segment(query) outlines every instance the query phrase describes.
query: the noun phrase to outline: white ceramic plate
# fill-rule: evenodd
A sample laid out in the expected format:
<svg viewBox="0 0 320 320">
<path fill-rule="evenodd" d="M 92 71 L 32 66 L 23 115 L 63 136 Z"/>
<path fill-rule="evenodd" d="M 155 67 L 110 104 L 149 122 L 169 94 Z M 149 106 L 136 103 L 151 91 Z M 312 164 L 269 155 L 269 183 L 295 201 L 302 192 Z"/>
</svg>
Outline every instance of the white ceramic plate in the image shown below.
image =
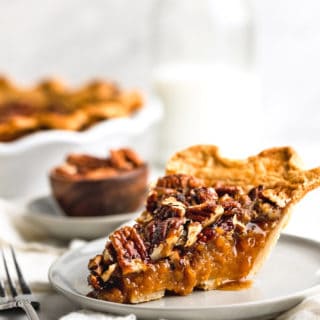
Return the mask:
<svg viewBox="0 0 320 320">
<path fill-rule="evenodd" d="M 65 240 L 70 240 L 76 238 L 90 240 L 105 236 L 111 232 L 117 227 L 127 221 L 134 218 L 137 213 L 130 213 L 96 217 L 68 217 L 62 212 L 51 196 L 45 196 L 32 200 L 27 206 L 28 213 L 26 213 L 25 218 L 32 223 L 55 238 Z"/>
<path fill-rule="evenodd" d="M 101 252 L 105 244 L 105 239 L 96 240 L 76 250 L 66 253 L 53 264 L 49 271 L 49 279 L 54 288 L 76 303 L 86 308 L 123 315 L 133 313 L 140 319 L 204 319 L 218 320 L 227 319 L 268 319 L 294 306 L 307 296 L 315 293 L 320 292 L 320 243 L 302 238 L 283 234 L 280 239 L 270 258 L 266 263 L 256 278 L 253 286 L 249 289 L 238 291 L 197 291 L 186 297 L 169 296 L 159 300 L 135 305 L 121 304 L 97 300 L 85 296 L 90 290 L 87 284 L 88 271 L 87 266 L 88 261 L 96 254 Z"/>
</svg>

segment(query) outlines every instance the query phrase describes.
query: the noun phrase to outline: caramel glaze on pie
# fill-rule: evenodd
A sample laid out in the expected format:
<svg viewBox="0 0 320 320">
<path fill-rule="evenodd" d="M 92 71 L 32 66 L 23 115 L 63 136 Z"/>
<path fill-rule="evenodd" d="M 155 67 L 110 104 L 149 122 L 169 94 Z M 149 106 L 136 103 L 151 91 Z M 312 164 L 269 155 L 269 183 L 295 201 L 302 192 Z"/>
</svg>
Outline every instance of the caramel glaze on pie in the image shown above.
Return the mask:
<svg viewBox="0 0 320 320">
<path fill-rule="evenodd" d="M 282 203 L 277 203 L 276 199 L 270 198 L 261 185 L 252 188 L 246 192 L 240 187 L 217 182 L 213 187 L 206 187 L 201 180 L 185 174 L 174 174 L 160 178 L 148 197 L 145 211 L 137 220 L 135 225 L 121 228 L 112 234 L 103 253 L 90 260 L 89 264 L 90 274 L 88 280 L 93 289 L 89 296 L 100 299 L 123 303 L 135 303 L 158 298 L 169 292 L 180 295 L 187 295 L 196 288 L 208 290 L 225 286 L 229 282 L 241 281 L 246 279 L 259 252 L 264 245 L 269 235 L 280 219 Z"/>
<path fill-rule="evenodd" d="M 50 79 L 41 82 L 32 88 L 22 88 L 13 84 L 6 78 L 0 76 L 0 142 L 9 142 L 36 131 L 55 129 L 79 131 L 87 128 L 99 121 L 119 117 L 126 117 L 131 115 L 143 106 L 143 100 L 141 95 L 138 91 L 132 90 L 123 90 L 113 83 L 100 80 L 95 80 L 77 89 L 72 90 L 65 85 L 60 81 L 54 79 Z"/>
</svg>

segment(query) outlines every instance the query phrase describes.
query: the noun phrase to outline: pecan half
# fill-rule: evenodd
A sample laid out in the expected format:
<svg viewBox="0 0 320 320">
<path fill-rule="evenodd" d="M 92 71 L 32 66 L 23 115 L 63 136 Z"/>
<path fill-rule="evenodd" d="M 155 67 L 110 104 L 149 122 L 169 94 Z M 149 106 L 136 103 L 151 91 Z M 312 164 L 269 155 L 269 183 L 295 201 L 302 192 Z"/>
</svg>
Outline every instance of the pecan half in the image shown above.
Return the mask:
<svg viewBox="0 0 320 320">
<path fill-rule="evenodd" d="M 148 211 L 152 213 L 161 206 L 161 203 L 163 199 L 173 196 L 176 196 L 176 193 L 173 189 L 169 189 L 160 187 L 156 187 L 150 192 L 147 198 L 146 205 L 147 212 Z"/>
<path fill-rule="evenodd" d="M 234 197 L 242 192 L 241 188 L 237 186 L 225 185 L 221 182 L 217 182 L 215 185 L 215 189 L 220 198 L 221 197 L 226 194 L 230 195 L 230 196 Z"/>
<path fill-rule="evenodd" d="M 96 169 L 108 166 L 108 161 L 105 159 L 103 159 L 83 154 L 71 154 L 67 157 L 66 162 L 70 165 L 76 167 L 78 172 L 81 173 L 85 173 L 90 170 L 95 169 Z"/>
<path fill-rule="evenodd" d="M 93 179 L 99 179 L 102 177 L 113 177 L 118 175 L 118 173 L 116 169 L 112 168 L 107 168 L 108 167 L 104 168 L 100 168 L 92 170 L 86 173 L 86 178 Z"/>
<path fill-rule="evenodd" d="M 145 267 L 145 264 L 143 262 L 147 257 L 147 252 L 143 241 L 138 233 L 134 227 L 127 226 L 120 229 L 114 232 L 110 237 L 111 242 L 117 257 L 117 260 L 123 274 L 129 274 L 129 273 L 142 271 Z"/>
<path fill-rule="evenodd" d="M 166 219 L 176 217 L 180 217 L 180 218 L 184 217 L 186 211 L 186 207 L 182 202 L 178 201 L 173 197 L 169 197 L 162 201 L 162 202 L 160 207 L 154 211 L 154 215 L 155 219 L 165 220 Z"/>
<path fill-rule="evenodd" d="M 75 176 L 78 172 L 76 167 L 70 164 L 66 163 L 58 167 L 54 170 L 56 174 L 69 178 Z"/>
<path fill-rule="evenodd" d="M 91 273 L 88 277 L 88 282 L 94 289 L 99 290 L 103 288 L 103 285 L 102 285 L 100 277 L 96 275 L 92 274 Z"/>
<path fill-rule="evenodd" d="M 110 253 L 111 247 L 109 244 L 104 250 L 103 253 L 103 257 L 104 263 L 109 265 L 110 264 L 114 261 L 114 258 L 111 252 Z"/>
<path fill-rule="evenodd" d="M 101 279 L 105 282 L 107 282 L 110 278 L 112 274 L 115 270 L 117 266 L 116 262 L 115 264 L 112 264 L 108 266 L 107 270 L 102 273 L 101 275 Z"/>
<path fill-rule="evenodd" d="M 246 225 L 240 221 L 238 220 L 237 215 L 234 215 L 232 219 L 232 222 L 234 226 L 234 228 L 239 230 L 240 232 L 245 233 L 246 231 Z"/>
<path fill-rule="evenodd" d="M 159 178 L 156 186 L 159 187 L 175 189 L 186 190 L 193 188 L 199 187 L 203 185 L 202 181 L 191 176 L 182 174 L 175 174 L 173 175 L 169 175 L 162 178 Z"/>
<path fill-rule="evenodd" d="M 89 270 L 96 274 L 97 275 L 101 275 L 103 271 L 103 256 L 101 255 L 96 255 L 94 258 L 90 259 L 88 266 Z"/>
<path fill-rule="evenodd" d="M 183 232 L 184 219 L 178 218 L 169 218 L 163 221 L 159 220 L 152 220 L 147 227 L 149 239 L 148 240 L 150 247 L 151 251 L 150 256 L 152 260 L 157 260 L 164 257 L 168 256 L 172 250 L 172 249 L 178 242 Z"/>
<path fill-rule="evenodd" d="M 144 163 L 142 159 L 132 150 L 127 148 L 123 148 L 123 149 L 114 150 L 110 150 L 110 162 L 113 167 L 118 169 L 125 170 L 130 170 L 143 164 Z"/>
<path fill-rule="evenodd" d="M 214 188 L 210 187 L 200 187 L 198 188 L 192 189 L 189 194 L 188 200 L 190 201 L 190 204 L 201 204 L 205 202 L 214 202 L 218 199 L 218 195 Z"/>
<path fill-rule="evenodd" d="M 185 247 L 189 247 L 193 245 L 196 241 L 198 236 L 202 230 L 202 226 L 201 223 L 197 222 L 192 222 L 188 225 L 187 230 L 187 240 L 185 244 Z"/>
<path fill-rule="evenodd" d="M 205 227 L 210 224 L 214 223 L 224 212 L 224 208 L 220 205 L 214 203 L 208 202 L 210 203 L 204 203 L 199 205 L 191 206 L 187 208 L 186 216 L 187 218 L 201 223 L 203 227 Z"/>
<path fill-rule="evenodd" d="M 282 193 L 277 193 L 273 190 L 271 189 L 266 189 L 262 191 L 262 193 L 263 197 L 276 205 L 281 208 L 284 208 L 290 200 L 286 194 Z"/>
</svg>

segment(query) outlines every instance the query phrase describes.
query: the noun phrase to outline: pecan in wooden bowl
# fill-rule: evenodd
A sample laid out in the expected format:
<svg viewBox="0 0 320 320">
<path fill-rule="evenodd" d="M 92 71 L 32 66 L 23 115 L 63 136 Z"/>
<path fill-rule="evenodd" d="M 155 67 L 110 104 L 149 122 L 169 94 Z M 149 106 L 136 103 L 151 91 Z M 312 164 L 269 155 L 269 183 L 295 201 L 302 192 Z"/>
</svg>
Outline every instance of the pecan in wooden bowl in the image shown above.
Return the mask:
<svg viewBox="0 0 320 320">
<path fill-rule="evenodd" d="M 133 150 L 129 149 L 110 150 L 110 157 L 106 158 L 100 158 L 82 154 L 72 154 L 68 156 L 65 163 L 53 169 L 50 173 L 50 182 L 53 195 L 59 205 L 66 214 L 70 216 L 99 216 L 126 213 L 135 211 L 140 208 L 143 203 L 146 194 L 147 188 L 148 166 Z"/>
</svg>

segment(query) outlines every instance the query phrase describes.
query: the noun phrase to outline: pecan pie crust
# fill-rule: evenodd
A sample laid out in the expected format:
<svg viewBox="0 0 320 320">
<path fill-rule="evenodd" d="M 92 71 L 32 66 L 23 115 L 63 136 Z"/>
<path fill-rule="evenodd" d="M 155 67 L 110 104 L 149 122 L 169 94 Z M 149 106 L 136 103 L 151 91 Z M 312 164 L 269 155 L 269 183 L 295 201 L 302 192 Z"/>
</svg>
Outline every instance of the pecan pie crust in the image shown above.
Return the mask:
<svg viewBox="0 0 320 320">
<path fill-rule="evenodd" d="M 160 298 L 167 292 L 182 295 L 190 294 L 194 289 L 212 290 L 228 283 L 248 279 L 256 273 L 270 252 L 289 216 L 292 206 L 309 191 L 320 185 L 320 168 L 304 171 L 301 167 L 297 154 L 290 148 L 275 148 L 266 150 L 255 156 L 243 161 L 225 159 L 220 156 L 215 146 L 195 146 L 176 154 L 167 165 L 167 176 L 160 178 L 148 196 L 145 210 L 137 220 L 135 225 L 122 227 L 111 234 L 103 252 L 89 261 L 90 274 L 88 280 L 93 289 L 89 296 L 105 300 L 122 303 L 137 303 Z"/>
</svg>

